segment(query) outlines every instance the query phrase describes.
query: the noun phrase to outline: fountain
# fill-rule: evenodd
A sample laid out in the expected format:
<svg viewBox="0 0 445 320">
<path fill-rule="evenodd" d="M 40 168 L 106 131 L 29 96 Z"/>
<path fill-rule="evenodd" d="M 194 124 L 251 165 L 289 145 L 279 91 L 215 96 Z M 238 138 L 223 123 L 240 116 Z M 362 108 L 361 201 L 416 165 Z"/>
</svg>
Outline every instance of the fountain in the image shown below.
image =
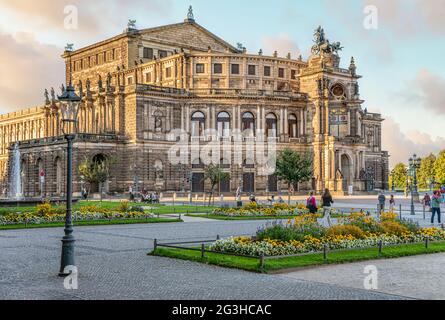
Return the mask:
<svg viewBox="0 0 445 320">
<path fill-rule="evenodd" d="M 12 151 L 12 160 L 10 174 L 10 186 L 8 195 L 9 199 L 14 200 L 21 200 L 23 196 L 22 190 L 21 171 L 21 157 L 18 143 L 16 142 Z"/>
</svg>

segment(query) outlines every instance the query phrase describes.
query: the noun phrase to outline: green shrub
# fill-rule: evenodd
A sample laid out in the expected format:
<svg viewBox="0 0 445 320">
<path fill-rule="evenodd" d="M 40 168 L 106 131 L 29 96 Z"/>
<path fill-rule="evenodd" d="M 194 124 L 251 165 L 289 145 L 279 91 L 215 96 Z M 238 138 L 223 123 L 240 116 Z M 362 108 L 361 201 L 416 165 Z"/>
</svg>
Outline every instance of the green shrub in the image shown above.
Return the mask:
<svg viewBox="0 0 445 320">
<path fill-rule="evenodd" d="M 142 208 L 144 207 L 138 206 L 132 206 L 129 211 L 132 212 L 136 212 L 143 213 L 146 211 Z"/>
</svg>

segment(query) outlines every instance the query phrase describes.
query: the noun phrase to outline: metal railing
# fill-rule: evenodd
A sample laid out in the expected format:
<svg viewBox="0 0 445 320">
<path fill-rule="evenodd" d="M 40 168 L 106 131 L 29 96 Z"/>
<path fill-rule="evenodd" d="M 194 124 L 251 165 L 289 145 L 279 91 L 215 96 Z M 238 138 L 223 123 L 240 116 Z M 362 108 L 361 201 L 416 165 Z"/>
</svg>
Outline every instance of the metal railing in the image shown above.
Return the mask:
<svg viewBox="0 0 445 320">
<path fill-rule="evenodd" d="M 201 259 L 205 258 L 207 253 L 255 259 L 259 261 L 259 266 L 260 270 L 264 270 L 266 260 L 275 260 L 287 258 L 308 256 L 309 255 L 323 254 L 323 261 L 328 263 L 329 253 L 347 252 L 361 250 L 377 249 L 378 254 L 379 256 L 383 254 L 385 248 L 397 247 L 405 245 L 415 245 L 424 244 L 426 249 L 428 249 L 431 242 L 431 238 L 426 236 L 422 242 L 414 242 L 384 245 L 383 241 L 381 239 L 375 246 L 360 247 L 354 248 L 334 249 L 330 250 L 327 244 L 324 245 L 322 250 L 289 255 L 273 255 L 275 256 L 260 254 L 262 255 L 251 255 L 211 250 L 205 247 L 214 242 L 220 240 L 219 234 L 216 239 L 206 240 L 187 241 L 179 242 L 160 243 L 158 239 L 154 239 L 153 248 L 153 253 L 155 253 L 158 248 L 165 248 L 201 252 Z M 435 241 L 434 243 L 444 244 L 445 241 Z"/>
</svg>

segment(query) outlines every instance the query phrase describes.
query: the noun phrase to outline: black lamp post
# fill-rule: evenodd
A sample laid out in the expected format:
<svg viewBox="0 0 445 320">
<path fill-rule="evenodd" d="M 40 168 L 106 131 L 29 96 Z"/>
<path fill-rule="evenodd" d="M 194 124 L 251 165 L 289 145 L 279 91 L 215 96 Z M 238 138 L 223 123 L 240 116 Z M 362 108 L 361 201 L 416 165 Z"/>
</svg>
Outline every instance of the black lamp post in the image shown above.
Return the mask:
<svg viewBox="0 0 445 320">
<path fill-rule="evenodd" d="M 66 267 L 71 266 L 75 266 L 74 251 L 74 244 L 75 240 L 73 235 L 72 212 L 72 150 L 73 142 L 76 136 L 78 117 L 78 112 L 81 99 L 75 92 L 71 78 L 71 62 L 70 64 L 70 78 L 69 83 L 56 102 L 61 112 L 62 120 L 62 131 L 67 142 L 67 169 L 66 192 L 66 207 L 65 230 L 64 228 L 65 235 L 62 239 L 62 247 L 61 264 L 59 274 L 59 276 L 68 276 L 71 272 L 66 270 Z M 67 52 L 71 52 L 73 47 L 69 44 L 66 49 Z"/>
<path fill-rule="evenodd" d="M 412 158 L 409 159 L 409 167 L 412 178 L 411 185 L 411 215 L 415 215 L 415 209 L 414 202 L 419 202 L 419 196 L 417 186 L 417 169 L 420 168 L 420 164 L 421 160 L 420 157 L 419 159 L 415 153 Z"/>
</svg>

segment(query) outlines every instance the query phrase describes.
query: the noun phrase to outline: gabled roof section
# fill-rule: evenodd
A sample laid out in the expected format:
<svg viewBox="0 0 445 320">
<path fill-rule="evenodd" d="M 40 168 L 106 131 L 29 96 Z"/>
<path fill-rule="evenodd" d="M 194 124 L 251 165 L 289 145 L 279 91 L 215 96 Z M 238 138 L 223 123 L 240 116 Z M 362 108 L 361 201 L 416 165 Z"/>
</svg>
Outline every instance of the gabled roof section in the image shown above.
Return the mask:
<svg viewBox="0 0 445 320">
<path fill-rule="evenodd" d="M 240 51 L 228 43 L 212 33 L 192 20 L 186 20 L 185 22 L 152 28 L 139 30 L 139 32 L 143 37 L 167 41 L 171 43 L 175 43 L 180 47 L 192 49 L 200 49 L 203 51 L 207 51 L 209 46 L 214 51 L 221 52 L 225 52 L 228 50 L 233 53 L 240 53 Z"/>
</svg>

